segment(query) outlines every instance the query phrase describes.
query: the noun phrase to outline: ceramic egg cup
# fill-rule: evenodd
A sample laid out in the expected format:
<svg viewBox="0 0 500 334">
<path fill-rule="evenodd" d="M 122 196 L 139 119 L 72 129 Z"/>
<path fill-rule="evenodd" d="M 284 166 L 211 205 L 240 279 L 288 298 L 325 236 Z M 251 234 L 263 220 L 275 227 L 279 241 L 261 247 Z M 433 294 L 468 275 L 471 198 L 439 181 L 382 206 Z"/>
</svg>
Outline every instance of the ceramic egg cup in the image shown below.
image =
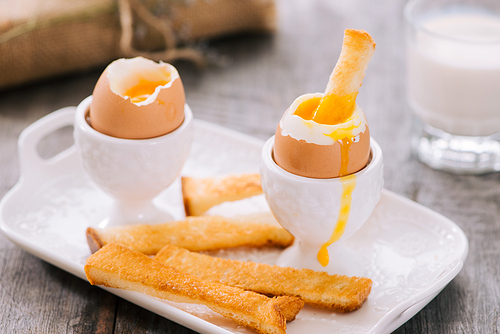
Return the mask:
<svg viewBox="0 0 500 334">
<path fill-rule="evenodd" d="M 296 238 L 293 245 L 286 249 L 279 258 L 277 264 L 283 266 L 298 268 L 306 268 L 330 273 L 352 276 L 363 276 L 365 270 L 363 261 L 361 256 L 344 245 L 344 241 L 361 227 L 371 214 L 380 198 L 383 185 L 383 163 L 382 152 L 378 144 L 372 138 L 370 146 L 370 159 L 366 167 L 356 173 L 356 184 L 352 194 L 350 213 L 344 232 L 338 240 L 327 247 L 329 258 L 329 263 L 325 267 L 318 261 L 318 253 L 323 245 L 328 242 L 336 225 L 339 214 L 343 189 L 342 183 L 349 176 L 329 179 L 318 179 L 303 177 L 287 172 L 275 163 L 273 156 L 274 136 L 265 143 L 262 151 L 261 176 L 262 187 L 269 207 L 280 224 Z"/>
<path fill-rule="evenodd" d="M 173 183 L 180 173 L 188 157 L 193 137 L 193 116 L 190 107 L 185 104 L 185 117 L 183 123 L 175 130 L 165 135 L 149 139 L 124 139 L 112 137 L 101 133 L 93 129 L 87 121 L 88 112 L 92 100 L 92 95 L 81 102 L 77 109 L 75 117 L 74 135 L 75 143 L 86 172 L 98 187 L 114 199 L 113 205 L 108 216 L 100 223 L 98 227 L 107 227 L 121 225 L 146 223 L 150 224 L 161 223 L 172 220 L 172 216 L 154 205 L 153 199 Z"/>
</svg>

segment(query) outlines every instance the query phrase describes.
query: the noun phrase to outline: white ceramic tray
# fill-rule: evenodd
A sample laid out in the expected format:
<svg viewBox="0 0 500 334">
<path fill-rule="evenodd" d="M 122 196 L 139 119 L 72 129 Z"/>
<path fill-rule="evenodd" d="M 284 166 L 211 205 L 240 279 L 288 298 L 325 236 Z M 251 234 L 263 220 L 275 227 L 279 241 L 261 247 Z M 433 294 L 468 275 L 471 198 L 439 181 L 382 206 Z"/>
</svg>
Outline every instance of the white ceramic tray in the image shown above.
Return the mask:
<svg viewBox="0 0 500 334">
<path fill-rule="evenodd" d="M 373 280 L 373 289 L 367 301 L 360 310 L 347 314 L 340 314 L 306 306 L 299 314 L 296 320 L 288 324 L 287 333 L 390 333 L 411 318 L 439 293 L 460 271 L 468 252 L 468 241 L 462 230 L 448 219 L 422 206 L 388 191 L 384 191 L 381 200 L 369 220 L 356 234 L 346 241 L 348 246 L 362 254 L 366 265 L 365 275 Z M 68 107 L 53 113 L 34 123 L 21 134 L 19 141 L 21 176 L 19 181 L 0 202 L 0 226 L 3 233 L 17 245 L 40 258 L 85 280 L 83 266 L 90 253 L 86 243 L 85 231 L 88 226 L 96 226 L 108 208 L 111 200 L 93 185 L 85 174 L 73 146 L 49 160 L 40 159 L 35 147 L 43 137 L 59 128 L 73 123 L 74 107 Z M 194 145 L 182 174 L 193 176 L 207 176 L 249 172 L 258 172 L 263 141 L 205 122 L 196 121 Z M 167 302 L 135 292 L 107 289 L 120 297 L 201 333 L 255 333 L 215 313 L 203 306 Z M 213 209 L 212 213 L 232 215 L 236 212 L 240 213 L 267 210 L 264 198 L 259 196 L 243 201 L 225 204 Z M 177 181 L 156 199 L 157 203 L 170 210 L 176 218 L 183 218 L 183 213 L 179 182 Z M 240 249 L 216 255 L 272 263 L 279 254 L 279 250 L 267 251 Z"/>
</svg>

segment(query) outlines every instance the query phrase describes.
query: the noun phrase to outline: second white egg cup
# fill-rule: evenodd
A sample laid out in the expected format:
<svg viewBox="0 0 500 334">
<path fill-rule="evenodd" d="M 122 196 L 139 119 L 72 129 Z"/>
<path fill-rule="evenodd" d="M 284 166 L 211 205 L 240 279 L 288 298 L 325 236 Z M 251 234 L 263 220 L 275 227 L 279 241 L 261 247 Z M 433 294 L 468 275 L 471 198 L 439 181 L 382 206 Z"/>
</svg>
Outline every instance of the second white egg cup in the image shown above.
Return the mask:
<svg viewBox="0 0 500 334">
<path fill-rule="evenodd" d="M 90 177 L 98 187 L 113 198 L 114 202 L 108 216 L 100 223 L 98 227 L 107 227 L 131 224 L 152 224 L 161 223 L 172 220 L 172 215 L 154 205 L 153 199 L 173 183 L 180 173 L 189 155 L 193 137 L 193 116 L 190 107 L 185 104 L 185 118 L 180 127 L 165 135 L 149 139 L 124 139 L 112 137 L 101 133 L 92 128 L 87 121 L 88 112 L 92 100 L 92 95 L 81 102 L 77 108 L 74 127 L 74 139 L 84 167 Z"/>
<path fill-rule="evenodd" d="M 356 182 L 352 195 L 349 217 L 342 236 L 336 241 L 327 247 L 329 258 L 328 264 L 324 267 L 318 259 L 318 253 L 324 244 L 329 241 L 332 234 L 337 225 L 341 204 L 341 199 L 343 192 L 343 185 L 350 176 L 327 179 L 316 179 L 299 176 L 286 171 L 276 164 L 273 158 L 274 136 L 266 142 L 263 148 L 261 166 L 261 177 L 262 187 L 269 207 L 280 224 L 296 238 L 293 245 L 286 249 L 279 258 L 277 264 L 283 266 L 298 268 L 306 268 L 319 271 L 325 271 L 331 274 L 339 274 L 351 276 L 363 276 L 365 269 L 362 257 L 344 245 L 344 241 L 358 230 L 366 221 L 374 209 L 380 198 L 383 185 L 383 163 L 382 152 L 378 144 L 371 138 L 371 152 L 369 161 L 366 167 L 354 174 Z"/>
</svg>

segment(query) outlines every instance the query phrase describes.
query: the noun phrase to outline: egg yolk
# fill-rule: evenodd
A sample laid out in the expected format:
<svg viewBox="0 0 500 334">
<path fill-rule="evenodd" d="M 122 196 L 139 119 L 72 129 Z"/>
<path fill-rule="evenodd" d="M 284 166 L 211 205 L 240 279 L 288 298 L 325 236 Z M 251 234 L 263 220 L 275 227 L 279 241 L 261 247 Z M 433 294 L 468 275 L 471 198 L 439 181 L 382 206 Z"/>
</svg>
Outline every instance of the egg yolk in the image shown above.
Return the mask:
<svg viewBox="0 0 500 334">
<path fill-rule="evenodd" d="M 146 100 L 150 96 L 152 95 L 157 87 L 165 85 L 171 80 L 164 80 L 152 82 L 141 78 L 138 85 L 132 87 L 125 92 L 125 95 L 128 96 L 133 103 L 138 103 Z"/>
<path fill-rule="evenodd" d="M 320 124 L 331 125 L 342 124 L 348 120 L 353 115 L 357 93 L 340 97 L 334 94 L 329 94 L 322 97 L 315 97 L 302 102 L 293 113 L 305 120 L 312 120 Z M 353 134 L 354 126 L 350 128 L 339 129 L 329 134 L 324 134 L 339 142 L 341 146 L 341 165 L 339 176 L 343 176 L 347 175 L 347 170 L 349 162 L 349 153 L 353 140 Z"/>
<path fill-rule="evenodd" d="M 354 110 L 357 93 L 341 96 L 331 93 L 322 97 L 318 97 L 312 98 L 301 103 L 293 114 L 297 115 L 306 120 L 312 120 L 320 124 L 331 125 L 335 125 L 343 123 L 351 117 Z"/>
<path fill-rule="evenodd" d="M 322 245 L 317 255 L 318 260 L 323 267 L 327 266 L 329 262 L 329 256 L 327 248 L 329 246 L 341 238 L 345 230 L 350 214 L 352 195 L 356 185 L 356 175 L 349 175 L 341 180 L 343 190 L 341 195 L 339 217 L 338 215 L 337 223 L 330 238 L 326 243 Z"/>
<path fill-rule="evenodd" d="M 314 115 L 312 119 L 316 122 L 322 124 L 334 125 L 343 123 L 349 119 L 352 115 L 354 110 L 357 93 L 341 96 L 331 93 L 330 94 L 323 96 L 318 106 L 315 111 Z"/>
<path fill-rule="evenodd" d="M 349 128 L 339 129 L 329 134 L 325 134 L 340 143 L 341 155 L 341 160 L 339 177 L 346 176 L 340 179 L 342 186 L 342 192 L 340 200 L 340 210 L 336 225 L 329 240 L 321 247 L 317 255 L 317 259 L 322 266 L 326 267 L 329 262 L 329 256 L 327 248 L 342 237 L 350 215 L 352 195 L 356 185 L 356 175 L 347 175 L 347 169 L 349 162 L 349 154 L 350 148 L 353 142 L 353 135 L 354 125 Z M 352 115 L 354 110 L 357 93 L 340 96 L 331 93 L 322 97 L 316 97 L 302 102 L 293 113 L 305 120 L 312 120 L 317 123 L 328 125 L 335 125 L 345 123 Z"/>
<path fill-rule="evenodd" d="M 318 107 L 320 102 L 322 98 L 320 97 L 314 97 L 312 98 L 304 101 L 300 103 L 296 110 L 292 113 L 298 116 L 305 120 L 311 120 L 314 115 L 314 113 Z"/>
</svg>

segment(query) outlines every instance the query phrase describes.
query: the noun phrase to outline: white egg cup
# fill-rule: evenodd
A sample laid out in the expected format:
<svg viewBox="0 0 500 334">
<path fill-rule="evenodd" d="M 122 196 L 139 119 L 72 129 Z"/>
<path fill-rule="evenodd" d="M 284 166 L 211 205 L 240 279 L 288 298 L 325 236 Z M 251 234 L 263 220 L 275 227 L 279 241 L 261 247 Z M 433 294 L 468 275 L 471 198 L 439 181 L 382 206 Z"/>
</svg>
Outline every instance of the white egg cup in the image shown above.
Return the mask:
<svg viewBox="0 0 500 334">
<path fill-rule="evenodd" d="M 371 152 L 369 162 L 365 168 L 356 173 L 356 185 L 352 194 L 350 214 L 344 232 L 339 240 L 328 246 L 329 262 L 326 266 L 322 266 L 318 259 L 318 253 L 323 245 L 328 242 L 336 225 L 339 216 L 341 196 L 343 191 L 342 181 L 343 177 L 327 179 L 316 179 L 299 176 L 286 171 L 276 164 L 273 157 L 274 135 L 265 144 L 262 152 L 261 171 L 261 181 L 266 200 L 272 212 L 280 224 L 295 237 L 294 243 L 281 254 L 277 261 L 277 265 L 298 268 L 306 268 L 319 271 L 325 271 L 331 274 L 339 274 L 351 276 L 363 276 L 365 269 L 364 263 L 361 256 L 344 245 L 344 241 L 357 231 L 366 221 L 374 209 L 380 198 L 383 185 L 383 161 L 382 152 L 378 144 L 371 138 Z"/>
<path fill-rule="evenodd" d="M 185 117 L 183 123 L 175 130 L 165 135 L 149 139 L 124 139 L 112 137 L 101 133 L 92 128 L 86 120 L 92 100 L 91 96 L 81 102 L 76 111 L 74 129 L 74 140 L 85 170 L 98 187 L 114 199 L 113 204 L 107 217 L 99 223 L 99 227 L 107 227 L 131 224 L 153 224 L 167 222 L 173 219 L 169 213 L 159 208 L 153 203 L 153 199 L 173 183 L 180 173 L 189 155 L 193 136 L 193 115 L 189 106 L 185 104 Z"/>
</svg>

